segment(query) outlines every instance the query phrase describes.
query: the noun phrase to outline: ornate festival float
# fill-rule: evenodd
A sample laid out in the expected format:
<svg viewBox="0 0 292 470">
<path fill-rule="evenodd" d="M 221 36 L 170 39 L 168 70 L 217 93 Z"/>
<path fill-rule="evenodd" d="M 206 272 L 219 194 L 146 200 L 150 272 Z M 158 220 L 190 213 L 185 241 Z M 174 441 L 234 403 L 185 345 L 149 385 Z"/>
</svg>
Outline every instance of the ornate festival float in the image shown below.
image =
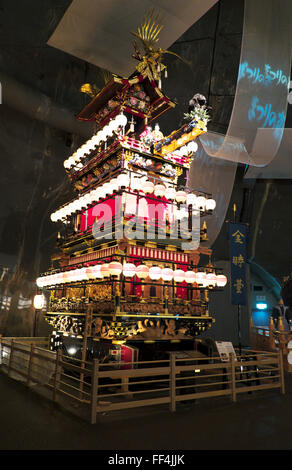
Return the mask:
<svg viewBox="0 0 292 470">
<path fill-rule="evenodd" d="M 123 344 L 142 345 L 146 342 L 157 342 L 161 344 L 191 340 L 212 326 L 214 319 L 210 316 L 208 307 L 210 291 L 224 288 L 227 278 L 209 262 L 205 267 L 200 266 L 201 255 L 207 255 L 211 261 L 211 250 L 203 245 L 207 239 L 207 226 L 200 217 L 211 216 L 216 204 L 212 197 L 190 187 L 188 177 L 190 165 L 194 165 L 197 148 L 196 138 L 207 131 L 208 111 L 205 98 L 198 93 L 190 103 L 189 113 L 185 115 L 185 124 L 165 138 L 160 130 L 157 119 L 176 105 L 161 91 L 161 78 L 168 72 L 162 61 L 165 52 L 156 46 L 162 25 L 151 12 L 135 34 L 144 46 L 143 55 L 134 41 L 135 54 L 138 64 L 133 74 L 127 79 L 115 75 L 78 115 L 78 120 L 94 122 L 95 134 L 64 162 L 66 173 L 76 193 L 75 198 L 51 214 L 51 221 L 60 225 L 57 244 L 58 252 L 53 256 L 50 269 L 36 280 L 39 292 L 49 292 L 48 307 L 45 318 L 52 326 L 51 349 L 57 349 L 68 337 L 82 344 L 90 338 L 100 344 L 118 345 Z"/>
</svg>

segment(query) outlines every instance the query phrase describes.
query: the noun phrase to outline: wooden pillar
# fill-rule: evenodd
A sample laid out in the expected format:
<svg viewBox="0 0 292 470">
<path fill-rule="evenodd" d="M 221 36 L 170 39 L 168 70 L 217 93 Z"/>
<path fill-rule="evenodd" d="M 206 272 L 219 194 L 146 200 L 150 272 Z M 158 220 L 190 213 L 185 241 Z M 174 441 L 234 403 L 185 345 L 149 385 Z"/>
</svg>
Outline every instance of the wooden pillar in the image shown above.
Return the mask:
<svg viewBox="0 0 292 470">
<path fill-rule="evenodd" d="M 10 353 L 8 369 L 8 376 L 10 376 L 13 359 L 14 349 L 14 339 L 12 339 L 11 342 L 10 349 Z"/>
<path fill-rule="evenodd" d="M 231 366 L 231 385 L 232 401 L 235 402 L 236 402 L 236 383 L 235 366 L 235 359 L 234 354 L 230 354 Z"/>
<path fill-rule="evenodd" d="M 55 376 L 54 380 L 53 397 L 53 401 L 56 401 L 58 389 L 59 389 L 59 385 L 61 376 L 61 372 L 62 368 L 61 364 L 60 364 L 62 360 L 62 351 L 60 348 L 57 350 L 56 359 Z"/>
<path fill-rule="evenodd" d="M 33 363 L 33 359 L 35 346 L 32 343 L 31 346 L 29 360 L 28 370 L 27 381 L 27 386 L 30 386 L 31 384 L 32 367 Z"/>
<path fill-rule="evenodd" d="M 255 346 L 255 334 L 253 321 L 252 316 L 251 314 L 249 323 L 250 335 L 250 345 L 253 349 Z"/>
<path fill-rule="evenodd" d="M 279 360 L 279 371 L 281 386 L 281 393 L 284 394 L 285 394 L 285 390 L 284 373 L 283 357 L 283 353 L 282 350 L 279 350 L 278 354 Z"/>
<path fill-rule="evenodd" d="M 170 354 L 170 411 L 175 413 L 176 409 L 176 360 L 175 353 Z"/>
<path fill-rule="evenodd" d="M 276 347 L 275 342 L 274 333 L 275 327 L 273 318 L 271 315 L 269 323 L 269 350 L 275 350 Z"/>
<path fill-rule="evenodd" d="M 284 327 L 283 320 L 282 316 L 279 316 L 278 322 L 279 340 L 279 349 L 282 350 L 283 353 L 285 349 L 285 332 Z"/>
<path fill-rule="evenodd" d="M 91 379 L 92 379 L 91 386 L 91 424 L 95 424 L 96 422 L 96 411 L 97 405 L 98 385 L 98 381 L 99 363 L 98 359 L 94 359 L 93 362 L 92 374 Z"/>
</svg>

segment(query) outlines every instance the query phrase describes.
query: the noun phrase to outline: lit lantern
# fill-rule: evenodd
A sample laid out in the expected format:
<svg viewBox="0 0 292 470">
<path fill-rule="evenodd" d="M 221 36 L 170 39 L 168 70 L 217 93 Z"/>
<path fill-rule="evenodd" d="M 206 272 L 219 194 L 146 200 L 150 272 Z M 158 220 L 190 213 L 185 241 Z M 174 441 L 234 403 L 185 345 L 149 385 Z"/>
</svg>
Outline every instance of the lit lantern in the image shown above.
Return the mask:
<svg viewBox="0 0 292 470">
<path fill-rule="evenodd" d="M 198 149 L 198 144 L 194 141 L 192 141 L 188 143 L 187 146 L 189 152 L 191 153 L 195 153 Z"/>
<path fill-rule="evenodd" d="M 149 274 L 149 270 L 148 266 L 142 264 L 136 267 L 136 275 L 141 279 L 145 279 L 147 278 Z"/>
<path fill-rule="evenodd" d="M 41 294 L 37 294 L 39 295 L 35 295 L 33 301 L 33 305 L 35 309 L 40 309 L 40 310 L 44 308 L 45 304 L 45 297 Z"/>
<path fill-rule="evenodd" d="M 130 277 L 130 278 L 134 276 L 136 272 L 136 266 L 134 264 L 130 263 L 125 263 L 123 266 L 123 275 L 126 277 Z"/>
<path fill-rule="evenodd" d="M 125 127 L 127 123 L 127 117 L 123 114 L 121 114 L 117 116 L 116 119 L 115 119 L 118 125 L 118 126 Z"/>
<path fill-rule="evenodd" d="M 104 195 L 107 196 L 111 194 L 111 188 L 109 183 L 107 182 L 108 183 L 104 183 L 102 187 Z"/>
<path fill-rule="evenodd" d="M 78 269 L 78 280 L 81 281 L 88 280 L 88 277 L 86 272 L 87 268 L 85 267 Z"/>
<path fill-rule="evenodd" d="M 206 206 L 205 206 L 207 211 L 213 211 L 215 209 L 216 205 L 216 201 L 213 199 L 207 199 L 206 202 Z"/>
<path fill-rule="evenodd" d="M 99 142 L 106 142 L 106 135 L 104 131 L 99 131 L 98 135 L 99 139 Z"/>
<path fill-rule="evenodd" d="M 186 195 L 188 196 L 187 197 L 186 199 L 187 205 L 190 205 L 195 206 L 197 197 L 195 194 L 191 193 L 190 193 Z"/>
<path fill-rule="evenodd" d="M 112 133 L 112 129 L 111 131 L 110 126 L 106 125 L 103 129 L 103 130 L 105 137 L 109 137 Z"/>
<path fill-rule="evenodd" d="M 96 278 L 95 273 L 95 266 L 91 266 L 87 268 L 86 269 L 86 273 L 87 277 L 89 280 L 94 279 Z"/>
<path fill-rule="evenodd" d="M 149 269 L 149 276 L 151 280 L 158 280 L 162 277 L 161 268 L 157 266 L 154 266 Z"/>
<path fill-rule="evenodd" d="M 117 178 L 113 178 L 111 181 L 112 188 L 113 192 L 117 192 L 119 188 L 118 178 L 117 180 Z"/>
<path fill-rule="evenodd" d="M 169 200 L 173 200 L 171 201 L 175 200 L 176 194 L 176 190 L 173 188 L 167 188 L 165 192 L 165 197 Z"/>
<path fill-rule="evenodd" d="M 165 186 L 161 184 L 157 184 L 156 186 L 155 184 L 154 191 L 154 195 L 157 197 L 163 197 L 165 194 L 166 190 Z"/>
<path fill-rule="evenodd" d="M 161 272 L 161 276 L 163 280 L 164 281 L 168 282 L 172 280 L 173 278 L 173 274 L 174 274 L 172 269 L 168 268 L 163 268 Z"/>
<path fill-rule="evenodd" d="M 75 269 L 71 271 L 71 282 L 74 282 L 79 281 L 79 271 L 81 270 L 77 269 Z"/>
<path fill-rule="evenodd" d="M 39 288 L 41 288 L 45 286 L 46 284 L 45 276 L 41 276 L 43 277 L 39 277 L 36 279 L 36 283 Z"/>
<path fill-rule="evenodd" d="M 121 273 L 123 269 L 123 268 L 122 264 L 116 261 L 111 261 L 113 262 L 110 262 L 108 267 L 110 275 L 115 276 L 119 276 Z"/>
<path fill-rule="evenodd" d="M 184 147 L 181 147 L 180 151 L 182 156 L 187 156 L 189 151 L 188 152 L 188 147 L 186 146 L 182 146 Z"/>
<path fill-rule="evenodd" d="M 55 284 L 62 284 L 64 282 L 63 279 L 63 273 L 61 272 L 54 275 L 55 276 L 54 280 L 53 280 Z"/>
<path fill-rule="evenodd" d="M 72 272 L 70 271 L 66 271 L 68 272 L 64 272 L 63 275 L 63 279 L 64 283 L 72 282 Z"/>
<path fill-rule="evenodd" d="M 92 267 L 92 275 L 94 275 L 94 278 L 98 279 L 102 279 L 103 275 L 102 277 L 101 270 L 101 265 L 99 264 Z"/>
<path fill-rule="evenodd" d="M 100 138 L 99 133 L 95 135 L 94 135 L 91 140 L 92 144 L 93 149 L 94 148 L 99 145 L 100 141 Z"/>
<path fill-rule="evenodd" d="M 131 181 L 131 189 L 135 191 L 139 191 L 137 190 L 141 189 L 141 183 L 140 178 L 136 176 L 132 176 Z"/>
<path fill-rule="evenodd" d="M 197 209 L 202 210 L 200 211 L 204 211 L 206 206 L 206 198 L 203 196 L 199 196 L 198 198 L 197 196 L 196 205 Z"/>
<path fill-rule="evenodd" d="M 194 283 L 195 281 L 196 283 L 196 273 L 193 271 L 188 271 L 186 272 L 185 273 L 185 281 L 190 284 Z"/>
<path fill-rule="evenodd" d="M 182 191 L 178 191 L 175 198 L 178 203 L 184 203 L 186 200 L 186 196 L 187 198 L 186 192 Z"/>
<path fill-rule="evenodd" d="M 154 190 L 154 185 L 151 181 L 147 181 L 142 184 L 142 189 L 145 194 L 152 194 Z"/>
<path fill-rule="evenodd" d="M 174 281 L 177 282 L 183 282 L 185 279 L 185 272 L 182 270 L 179 269 L 174 271 Z"/>
<path fill-rule="evenodd" d="M 195 273 L 195 281 L 199 286 L 204 287 L 206 284 L 206 273 L 204 272 L 199 272 Z"/>
<path fill-rule="evenodd" d="M 127 188 L 129 185 L 129 175 L 124 173 L 123 173 L 119 175 L 117 179 L 118 181 L 119 187 L 122 189 Z"/>
<path fill-rule="evenodd" d="M 97 188 L 91 192 L 92 194 L 92 200 L 93 202 L 97 202 L 100 198 L 101 197 L 101 193 L 100 188 Z"/>
<path fill-rule="evenodd" d="M 224 275 L 217 275 L 216 278 L 217 286 L 220 287 L 224 287 L 227 283 L 227 277 Z"/>
<path fill-rule="evenodd" d="M 109 268 L 109 264 L 105 263 L 106 264 L 101 265 L 100 272 L 103 278 L 104 277 L 109 277 L 110 275 Z"/>
<path fill-rule="evenodd" d="M 206 275 L 206 282 L 207 286 L 211 288 L 215 287 L 217 282 L 217 278 L 215 273 L 209 273 L 207 274 Z"/>
</svg>

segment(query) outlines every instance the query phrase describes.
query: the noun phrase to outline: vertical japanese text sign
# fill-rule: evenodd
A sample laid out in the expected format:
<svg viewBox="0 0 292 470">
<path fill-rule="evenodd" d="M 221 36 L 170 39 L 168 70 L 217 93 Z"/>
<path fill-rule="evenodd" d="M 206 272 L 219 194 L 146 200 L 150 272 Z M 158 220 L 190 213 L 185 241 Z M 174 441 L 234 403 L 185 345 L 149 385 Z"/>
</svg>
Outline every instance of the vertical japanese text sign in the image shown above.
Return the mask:
<svg viewBox="0 0 292 470">
<path fill-rule="evenodd" d="M 232 305 L 246 305 L 247 301 L 246 267 L 247 249 L 247 238 L 248 232 L 247 225 L 239 223 L 234 223 L 230 222 L 228 232 L 230 244 L 231 279 L 231 289 Z"/>
</svg>

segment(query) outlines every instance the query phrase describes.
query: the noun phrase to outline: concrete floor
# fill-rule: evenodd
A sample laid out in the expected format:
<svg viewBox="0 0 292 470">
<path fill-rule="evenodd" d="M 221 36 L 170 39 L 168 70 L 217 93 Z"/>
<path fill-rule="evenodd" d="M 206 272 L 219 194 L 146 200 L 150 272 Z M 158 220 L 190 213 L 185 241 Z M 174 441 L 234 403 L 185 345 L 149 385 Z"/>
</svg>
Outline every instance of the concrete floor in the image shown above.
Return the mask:
<svg viewBox="0 0 292 470">
<path fill-rule="evenodd" d="M 258 392 L 257 394 L 241 396 L 237 403 L 232 403 L 225 398 L 178 405 L 177 413 L 170 413 L 167 407 L 160 409 L 156 407 L 145 409 L 116 412 L 100 416 L 96 425 L 91 425 L 79 416 L 75 416 L 61 406 L 56 405 L 23 384 L 0 373 L 0 450 L 7 450 L 159 450 L 219 450 L 255 450 L 265 449 L 288 450 L 292 449 L 292 374 L 286 377 L 286 395 L 281 395 L 278 391 Z"/>
</svg>

